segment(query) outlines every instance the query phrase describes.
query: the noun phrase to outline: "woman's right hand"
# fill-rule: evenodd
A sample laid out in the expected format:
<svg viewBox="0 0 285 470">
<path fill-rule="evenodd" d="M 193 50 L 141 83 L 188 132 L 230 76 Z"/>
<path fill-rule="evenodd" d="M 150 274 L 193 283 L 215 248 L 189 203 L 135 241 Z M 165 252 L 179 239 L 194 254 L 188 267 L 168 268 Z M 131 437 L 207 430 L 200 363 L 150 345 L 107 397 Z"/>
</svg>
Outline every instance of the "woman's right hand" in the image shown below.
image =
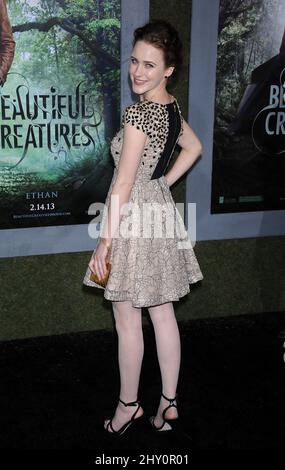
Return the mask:
<svg viewBox="0 0 285 470">
<path fill-rule="evenodd" d="M 110 247 L 107 246 L 104 242 L 100 241 L 99 240 L 95 253 L 93 254 L 89 263 L 89 267 L 100 279 L 104 278 L 107 272 L 106 260 Z"/>
</svg>

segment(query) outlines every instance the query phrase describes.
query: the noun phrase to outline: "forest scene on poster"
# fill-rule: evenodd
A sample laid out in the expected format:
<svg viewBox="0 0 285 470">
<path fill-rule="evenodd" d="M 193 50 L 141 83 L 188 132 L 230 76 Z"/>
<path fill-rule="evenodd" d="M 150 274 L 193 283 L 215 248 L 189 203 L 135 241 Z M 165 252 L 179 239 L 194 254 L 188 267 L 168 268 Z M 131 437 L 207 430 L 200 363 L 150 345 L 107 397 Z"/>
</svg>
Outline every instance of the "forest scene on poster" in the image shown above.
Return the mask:
<svg viewBox="0 0 285 470">
<path fill-rule="evenodd" d="M 215 114 L 213 149 L 212 191 L 211 212 L 218 213 L 285 209 L 285 0 L 220 0 L 219 22 L 217 54 Z"/>
<path fill-rule="evenodd" d="M 120 125 L 120 51 L 121 5 L 120 0 L 7 0 L 0 0 L 1 39 L 0 44 L 0 79 L 5 66 L 9 69 L 5 80 L 0 87 L 0 229 L 27 227 L 88 223 L 95 215 L 88 215 L 88 207 L 95 202 L 104 202 L 113 173 L 113 160 L 110 153 L 110 142 Z M 7 22 L 9 21 L 15 45 L 13 58 L 8 68 L 8 59 Z"/>
</svg>

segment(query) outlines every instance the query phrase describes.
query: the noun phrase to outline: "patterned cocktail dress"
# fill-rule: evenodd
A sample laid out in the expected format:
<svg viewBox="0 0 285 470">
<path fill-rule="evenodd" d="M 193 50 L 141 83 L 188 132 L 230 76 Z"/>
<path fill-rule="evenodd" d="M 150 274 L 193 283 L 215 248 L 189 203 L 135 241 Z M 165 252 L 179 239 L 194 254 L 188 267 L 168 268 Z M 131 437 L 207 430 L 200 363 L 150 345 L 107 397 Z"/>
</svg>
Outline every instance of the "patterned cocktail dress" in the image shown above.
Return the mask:
<svg viewBox="0 0 285 470">
<path fill-rule="evenodd" d="M 162 104 L 149 101 L 141 101 L 128 106 L 123 113 L 121 127 L 111 142 L 111 151 L 115 164 L 114 173 L 105 202 L 108 208 L 112 188 L 115 181 L 122 148 L 125 121 L 146 133 L 148 137 L 142 155 L 130 196 L 130 209 L 122 217 L 116 235 L 112 240 L 110 259 L 112 266 L 106 288 L 101 287 L 89 279 L 91 271 L 88 265 L 83 284 L 104 289 L 104 298 L 113 301 L 131 300 L 133 307 L 145 307 L 159 305 L 167 302 L 176 301 L 191 291 L 189 285 L 203 279 L 202 273 L 182 218 L 176 206 L 164 175 L 177 141 L 182 133 L 182 115 L 176 98 L 172 103 Z M 162 227 L 162 231 L 155 232 L 155 224 L 160 221 L 156 227 Z M 128 230 L 133 230 L 134 236 L 125 236 Z M 154 209 L 161 209 L 162 206 L 164 210 L 156 213 Z"/>
</svg>

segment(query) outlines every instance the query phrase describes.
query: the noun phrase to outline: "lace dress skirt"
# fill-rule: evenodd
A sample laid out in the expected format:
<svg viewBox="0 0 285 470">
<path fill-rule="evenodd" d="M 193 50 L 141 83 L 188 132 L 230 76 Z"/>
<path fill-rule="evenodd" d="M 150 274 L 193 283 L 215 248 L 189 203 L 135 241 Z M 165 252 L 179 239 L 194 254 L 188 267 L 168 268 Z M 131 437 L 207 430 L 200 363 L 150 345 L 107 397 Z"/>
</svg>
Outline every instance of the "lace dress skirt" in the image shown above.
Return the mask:
<svg viewBox="0 0 285 470">
<path fill-rule="evenodd" d="M 190 292 L 190 285 L 204 278 L 196 257 L 182 218 L 175 204 L 169 187 L 163 175 L 158 179 L 142 180 L 135 182 L 130 195 L 130 208 L 127 214 L 122 216 L 116 237 L 112 241 L 110 256 L 110 260 L 112 267 L 106 287 L 102 287 L 90 280 L 91 271 L 88 265 L 83 281 L 85 285 L 103 289 L 105 298 L 112 301 L 131 301 L 133 307 L 148 307 L 178 300 Z M 115 172 L 104 204 L 109 205 L 111 192 L 115 177 Z M 131 229 L 134 236 L 129 236 Z"/>
</svg>

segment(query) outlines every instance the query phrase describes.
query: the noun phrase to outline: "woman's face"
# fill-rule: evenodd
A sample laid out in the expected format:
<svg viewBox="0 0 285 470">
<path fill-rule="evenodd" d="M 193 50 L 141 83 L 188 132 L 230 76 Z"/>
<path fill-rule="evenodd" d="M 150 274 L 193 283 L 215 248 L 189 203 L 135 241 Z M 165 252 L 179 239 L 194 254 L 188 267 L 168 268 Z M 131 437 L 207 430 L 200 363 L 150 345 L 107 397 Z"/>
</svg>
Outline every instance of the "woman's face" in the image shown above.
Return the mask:
<svg viewBox="0 0 285 470">
<path fill-rule="evenodd" d="M 161 85 L 166 83 L 165 75 L 170 75 L 173 70 L 173 67 L 165 68 L 163 53 L 163 51 L 144 41 L 140 40 L 136 42 L 136 43 L 132 51 L 130 59 L 129 72 L 134 92 L 138 94 L 143 94 L 148 92 L 157 88 L 161 89 Z"/>
</svg>

